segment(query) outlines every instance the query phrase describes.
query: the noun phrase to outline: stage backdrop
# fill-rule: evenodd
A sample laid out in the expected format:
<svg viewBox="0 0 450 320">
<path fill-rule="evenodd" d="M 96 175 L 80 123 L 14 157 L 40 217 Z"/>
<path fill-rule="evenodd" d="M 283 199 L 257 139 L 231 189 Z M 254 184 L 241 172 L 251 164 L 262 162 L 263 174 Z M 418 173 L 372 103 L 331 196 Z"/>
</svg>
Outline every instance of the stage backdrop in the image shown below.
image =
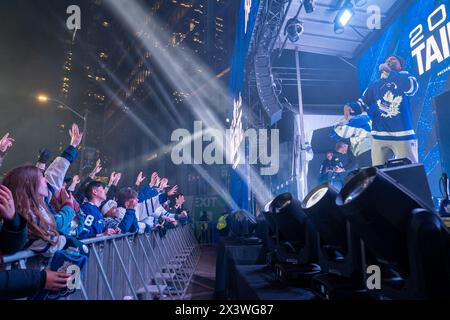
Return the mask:
<svg viewBox="0 0 450 320">
<path fill-rule="evenodd" d="M 450 60 L 449 40 L 450 36 L 450 0 L 437 1 L 429 0 L 412 0 L 410 5 L 381 36 L 376 42 L 361 58 L 358 62 L 358 68 L 361 93 L 365 90 L 368 84 L 379 77 L 378 67 L 389 54 L 397 54 L 405 58 L 406 62 L 405 69 L 417 77 L 420 85 L 419 92 L 411 100 L 412 110 L 419 146 L 419 161 L 424 164 L 432 191 L 434 197 L 440 196 L 438 181 L 442 171 L 440 160 L 439 148 L 436 137 L 435 122 L 432 110 L 432 98 L 448 90 L 448 84 Z"/>
<path fill-rule="evenodd" d="M 240 13 L 236 30 L 234 48 L 231 65 L 229 85 L 229 98 L 228 113 L 231 120 L 231 131 L 235 133 L 231 138 L 234 142 L 232 149 L 239 150 L 239 145 L 244 142 L 240 139 L 239 130 L 246 130 L 245 114 L 246 110 L 244 89 L 243 87 L 246 70 L 246 64 L 249 47 L 251 41 L 260 2 L 260 0 L 241 0 Z M 230 190 L 231 196 L 239 208 L 249 210 L 249 191 L 248 184 L 249 164 L 240 164 L 231 169 Z M 245 154 L 240 157 L 247 158 Z M 235 158 L 236 164 L 239 159 Z M 237 173 L 238 168 L 241 174 Z"/>
</svg>

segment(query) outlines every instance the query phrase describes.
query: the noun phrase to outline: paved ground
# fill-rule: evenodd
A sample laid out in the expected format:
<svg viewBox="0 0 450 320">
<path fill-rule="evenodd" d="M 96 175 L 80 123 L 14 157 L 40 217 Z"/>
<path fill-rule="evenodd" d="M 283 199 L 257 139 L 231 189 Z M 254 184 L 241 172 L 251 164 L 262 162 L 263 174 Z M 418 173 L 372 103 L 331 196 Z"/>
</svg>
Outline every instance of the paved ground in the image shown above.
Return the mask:
<svg viewBox="0 0 450 320">
<path fill-rule="evenodd" d="M 213 298 L 215 282 L 216 257 L 217 253 L 217 247 L 214 245 L 202 245 L 202 253 L 196 270 L 193 276 L 190 284 L 185 296 L 185 300 L 212 300 Z"/>
</svg>

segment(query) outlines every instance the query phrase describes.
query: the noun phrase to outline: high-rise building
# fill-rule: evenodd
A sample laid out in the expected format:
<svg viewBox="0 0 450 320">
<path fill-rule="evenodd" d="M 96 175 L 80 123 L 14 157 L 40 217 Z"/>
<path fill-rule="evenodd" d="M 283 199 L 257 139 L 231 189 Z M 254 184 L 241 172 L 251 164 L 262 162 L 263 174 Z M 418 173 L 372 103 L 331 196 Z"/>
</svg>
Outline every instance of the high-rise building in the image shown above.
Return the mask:
<svg viewBox="0 0 450 320">
<path fill-rule="evenodd" d="M 106 107 L 106 92 L 109 85 L 108 81 L 109 59 L 111 48 L 114 44 L 113 33 L 111 29 L 110 18 L 102 0 L 86 0 L 80 6 L 83 19 L 81 29 L 76 32 L 65 30 L 64 36 L 65 40 L 65 55 L 62 68 L 61 84 L 59 92 L 59 99 L 71 107 L 80 114 L 87 115 L 86 140 L 86 149 L 81 153 L 85 156 L 83 166 L 85 170 L 94 163 L 95 159 L 100 153 L 102 139 L 104 114 Z M 59 125 L 60 140 L 59 145 L 60 151 L 66 145 L 69 120 L 74 118 L 69 116 L 62 117 L 63 121 Z M 84 131 L 82 119 L 75 119 Z"/>
<path fill-rule="evenodd" d="M 114 29 L 116 37 L 112 59 L 111 70 L 118 78 L 112 85 L 112 98 L 108 102 L 105 116 L 104 149 L 109 165 L 116 170 L 133 174 L 145 169 L 147 176 L 151 170 L 155 170 L 174 179 L 184 191 L 194 193 L 201 189 L 203 193 L 213 192 L 212 188 L 207 188 L 197 172 L 190 166 L 174 166 L 170 158 L 170 136 L 172 131 L 179 128 L 193 125 L 194 117 L 185 104 L 193 92 L 186 89 L 173 88 L 169 82 L 163 66 L 156 65 L 152 55 L 142 43 L 143 39 L 149 46 L 159 46 L 170 52 L 175 49 L 178 54 L 186 56 L 191 55 L 212 70 L 202 70 L 194 60 L 183 64 L 183 68 L 188 68 L 190 76 L 194 78 L 207 71 L 213 74 L 221 73 L 229 64 L 233 41 L 235 14 L 233 0 L 193 0 L 145 1 L 147 7 L 141 10 L 147 14 L 140 27 L 132 33 L 125 29 Z M 159 43 L 159 39 L 151 39 L 147 30 L 149 21 L 155 17 L 158 21 L 158 26 L 166 36 L 166 43 Z M 170 108 L 174 108 L 183 117 L 183 124 L 179 123 Z M 217 166 L 217 175 L 221 177 L 221 168 Z M 190 189 L 189 184 L 195 181 L 196 187 Z M 169 148 L 160 148 L 157 141 Z M 114 146 L 107 143 L 114 140 Z M 199 87 L 205 85 L 199 82 Z"/>
</svg>

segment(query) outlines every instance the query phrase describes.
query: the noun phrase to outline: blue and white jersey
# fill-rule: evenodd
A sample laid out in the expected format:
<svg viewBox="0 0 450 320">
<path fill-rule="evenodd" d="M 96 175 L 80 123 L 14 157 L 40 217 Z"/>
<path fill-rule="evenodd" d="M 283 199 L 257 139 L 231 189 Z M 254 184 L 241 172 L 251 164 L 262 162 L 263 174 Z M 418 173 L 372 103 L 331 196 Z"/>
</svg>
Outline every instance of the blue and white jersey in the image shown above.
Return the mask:
<svg viewBox="0 0 450 320">
<path fill-rule="evenodd" d="M 363 113 L 357 116 L 353 117 L 347 121 L 340 122 L 334 127 L 334 131 L 337 136 L 344 139 L 350 139 L 351 145 L 351 150 L 353 154 L 357 157 L 366 152 L 371 151 L 371 121 L 367 113 L 363 112 Z"/>
<path fill-rule="evenodd" d="M 95 237 L 99 234 L 103 233 L 104 229 L 104 221 L 103 216 L 99 208 L 95 205 L 89 202 L 85 202 L 85 203 L 81 205 L 81 209 L 86 216 L 85 216 L 83 229 L 79 237 L 81 239 L 85 239 Z"/>
<path fill-rule="evenodd" d="M 416 135 L 413 127 L 412 118 L 410 107 L 409 97 L 415 95 L 419 89 L 419 85 L 415 77 L 412 76 L 406 71 L 397 72 L 393 71 L 388 75 L 369 85 L 369 86 L 363 94 L 362 98 L 358 100 L 358 104 L 362 107 L 369 110 L 367 111 L 372 119 L 372 135 L 374 139 L 383 140 L 388 140 L 403 141 L 416 139 Z"/>
</svg>

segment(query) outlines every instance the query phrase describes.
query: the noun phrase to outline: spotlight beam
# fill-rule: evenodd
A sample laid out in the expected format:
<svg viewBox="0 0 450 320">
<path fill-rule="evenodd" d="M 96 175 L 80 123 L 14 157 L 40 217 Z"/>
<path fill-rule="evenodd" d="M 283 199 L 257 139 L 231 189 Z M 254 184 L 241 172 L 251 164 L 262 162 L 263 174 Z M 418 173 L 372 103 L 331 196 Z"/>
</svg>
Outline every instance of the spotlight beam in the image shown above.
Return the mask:
<svg viewBox="0 0 450 320">
<path fill-rule="evenodd" d="M 186 102 L 193 114 L 205 123 L 207 127 L 225 130 L 223 122 L 218 119 L 210 108 L 220 109 L 217 105 L 217 97 L 227 98 L 227 91 L 212 74 L 205 65 L 198 61 L 193 55 L 181 50 L 177 48 L 172 48 L 168 50 L 161 44 L 168 43 L 169 37 L 162 31 L 163 29 L 158 23 L 157 18 L 151 18 L 145 31 L 150 37 L 140 39 L 143 45 L 152 55 L 156 64 L 164 74 L 171 85 L 181 91 L 193 92 L 197 88 L 199 80 L 210 81 L 211 85 L 211 92 L 217 93 L 217 96 L 212 95 L 207 95 L 203 97 L 194 96 Z M 118 17 L 125 22 L 126 26 L 134 33 L 138 30 L 142 29 L 141 21 L 145 21 L 145 11 L 134 1 L 125 2 L 117 0 L 109 0 L 107 3 Z M 258 202 L 263 204 L 273 197 L 271 193 L 255 172 L 250 172 L 252 179 L 251 187 Z M 191 73 L 186 69 L 186 65 L 191 65 L 195 68 L 206 70 L 194 79 Z M 250 187 L 250 181 L 248 173 L 238 168 L 237 172 L 242 178 L 246 184 Z M 225 146 L 221 143 L 220 148 L 225 149 Z M 155 42 L 160 45 L 154 46 Z M 251 167 L 249 171 L 254 171 Z"/>
</svg>

